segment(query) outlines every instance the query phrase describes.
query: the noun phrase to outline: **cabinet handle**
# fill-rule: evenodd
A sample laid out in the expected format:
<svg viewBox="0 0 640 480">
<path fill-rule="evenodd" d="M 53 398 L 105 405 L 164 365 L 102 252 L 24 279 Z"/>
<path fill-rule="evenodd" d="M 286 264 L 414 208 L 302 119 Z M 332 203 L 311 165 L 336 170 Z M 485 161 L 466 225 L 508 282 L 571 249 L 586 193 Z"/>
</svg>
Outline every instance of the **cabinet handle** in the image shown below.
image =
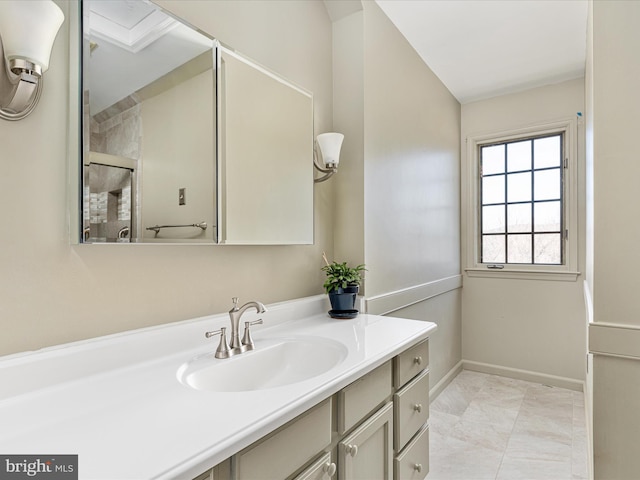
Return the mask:
<svg viewBox="0 0 640 480">
<path fill-rule="evenodd" d="M 327 474 L 329 477 L 333 477 L 336 473 L 337 469 L 336 464 L 332 462 L 333 463 L 326 463 L 323 467 L 323 472 Z"/>
<path fill-rule="evenodd" d="M 422 365 L 423 361 L 422 357 L 420 356 L 418 356 L 414 358 L 414 362 L 418 365 Z"/>
<path fill-rule="evenodd" d="M 419 413 L 423 412 L 422 411 L 422 404 L 415 404 L 414 407 L 414 411 L 418 412 Z"/>
<path fill-rule="evenodd" d="M 417 472 L 421 472 L 422 470 L 422 465 L 418 463 L 419 464 L 415 464 L 414 468 Z"/>
<path fill-rule="evenodd" d="M 356 445 L 346 445 L 345 449 L 346 453 L 350 454 L 353 458 L 354 457 L 357 455 L 358 451 L 358 446 Z"/>
</svg>

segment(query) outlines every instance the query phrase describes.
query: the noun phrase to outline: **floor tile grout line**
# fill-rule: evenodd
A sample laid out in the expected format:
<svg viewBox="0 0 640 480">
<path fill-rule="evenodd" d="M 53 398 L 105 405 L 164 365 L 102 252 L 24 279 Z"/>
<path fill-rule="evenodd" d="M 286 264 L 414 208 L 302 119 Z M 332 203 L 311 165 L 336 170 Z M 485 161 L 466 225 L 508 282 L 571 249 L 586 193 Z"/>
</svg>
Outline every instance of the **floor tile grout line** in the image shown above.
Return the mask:
<svg viewBox="0 0 640 480">
<path fill-rule="evenodd" d="M 495 480 L 498 480 L 504 459 L 506 455 L 508 448 L 509 444 L 511 441 L 518 419 L 521 413 L 522 405 L 523 405 L 526 394 L 530 387 L 527 388 L 523 393 L 522 399 L 518 408 L 518 413 L 515 418 L 511 431 L 507 440 L 507 443 L 504 450 L 499 464 L 496 473 Z"/>
</svg>

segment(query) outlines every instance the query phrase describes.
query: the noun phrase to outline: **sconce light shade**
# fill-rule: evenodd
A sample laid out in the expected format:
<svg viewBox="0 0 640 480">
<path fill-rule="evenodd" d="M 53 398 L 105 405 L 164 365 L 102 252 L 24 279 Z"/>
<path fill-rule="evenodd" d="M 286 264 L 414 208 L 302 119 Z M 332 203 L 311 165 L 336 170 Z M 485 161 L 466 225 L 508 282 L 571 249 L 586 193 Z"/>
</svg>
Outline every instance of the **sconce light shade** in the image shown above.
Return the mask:
<svg viewBox="0 0 640 480">
<path fill-rule="evenodd" d="M 339 159 L 341 147 L 344 137 L 344 135 L 339 133 L 325 133 L 317 136 L 317 142 L 321 152 L 323 163 L 327 166 L 333 165 L 337 166 L 339 163 Z"/>
<path fill-rule="evenodd" d="M 53 44 L 58 31 L 64 20 L 64 16 L 60 8 L 51 0 L 0 0 L 0 36 L 3 53 L 0 62 L 5 65 L 0 74 L 6 76 L 8 80 L 0 93 L 0 117 L 9 120 L 19 120 L 29 114 L 35 107 L 39 99 L 42 87 L 42 75 L 49 67 L 49 60 Z"/>
<path fill-rule="evenodd" d="M 325 175 L 313 179 L 315 183 L 323 182 L 337 172 L 341 147 L 344 138 L 344 134 L 331 132 L 318 135 L 316 140 L 316 144 L 320 150 L 324 167 L 318 164 L 317 153 L 316 148 L 314 148 L 314 165 L 317 170 L 325 174 Z"/>
<path fill-rule="evenodd" d="M 9 60 L 16 59 L 23 59 L 40 66 L 43 73 L 48 69 L 51 50 L 58 31 L 64 20 L 64 16 L 60 8 L 50 0 L 10 1 L 0 1 L 0 34 L 3 43 L 5 58 Z"/>
</svg>

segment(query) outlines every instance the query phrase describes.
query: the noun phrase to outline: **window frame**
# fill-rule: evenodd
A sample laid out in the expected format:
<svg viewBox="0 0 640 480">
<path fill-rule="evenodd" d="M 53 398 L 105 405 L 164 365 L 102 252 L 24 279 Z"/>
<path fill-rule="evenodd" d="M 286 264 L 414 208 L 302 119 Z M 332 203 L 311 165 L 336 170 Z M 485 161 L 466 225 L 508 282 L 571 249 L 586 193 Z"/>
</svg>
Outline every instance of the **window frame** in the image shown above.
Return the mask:
<svg viewBox="0 0 640 480">
<path fill-rule="evenodd" d="M 527 127 L 466 137 L 467 155 L 466 176 L 467 180 L 466 191 L 467 200 L 466 221 L 466 273 L 470 276 L 483 277 L 520 278 L 575 281 L 578 275 L 578 217 L 577 198 L 578 194 L 577 149 L 577 119 L 570 118 L 548 123 L 532 125 Z M 492 144 L 497 144 L 553 134 L 563 134 L 564 165 L 562 174 L 564 178 L 561 195 L 563 212 L 563 264 L 555 265 L 516 264 L 502 263 L 481 263 L 481 228 L 480 223 L 482 203 L 480 196 L 481 189 L 480 160 L 480 147 Z"/>
</svg>

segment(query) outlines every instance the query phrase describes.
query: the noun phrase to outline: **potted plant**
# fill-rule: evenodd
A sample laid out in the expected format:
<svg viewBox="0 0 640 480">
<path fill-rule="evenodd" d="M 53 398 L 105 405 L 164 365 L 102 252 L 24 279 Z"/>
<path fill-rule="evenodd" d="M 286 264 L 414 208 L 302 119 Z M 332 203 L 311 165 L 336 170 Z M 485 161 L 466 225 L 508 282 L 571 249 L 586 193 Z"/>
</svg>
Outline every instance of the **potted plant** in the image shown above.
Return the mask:
<svg viewBox="0 0 640 480">
<path fill-rule="evenodd" d="M 332 312 L 350 312 L 354 316 L 358 314 L 355 308 L 355 302 L 363 274 L 366 269 L 363 264 L 353 267 L 348 266 L 346 262 L 339 263 L 335 261 L 330 263 L 323 252 L 323 258 L 326 265 L 321 269 L 326 273 L 327 277 L 323 286 L 330 299 L 332 308 Z"/>
</svg>

